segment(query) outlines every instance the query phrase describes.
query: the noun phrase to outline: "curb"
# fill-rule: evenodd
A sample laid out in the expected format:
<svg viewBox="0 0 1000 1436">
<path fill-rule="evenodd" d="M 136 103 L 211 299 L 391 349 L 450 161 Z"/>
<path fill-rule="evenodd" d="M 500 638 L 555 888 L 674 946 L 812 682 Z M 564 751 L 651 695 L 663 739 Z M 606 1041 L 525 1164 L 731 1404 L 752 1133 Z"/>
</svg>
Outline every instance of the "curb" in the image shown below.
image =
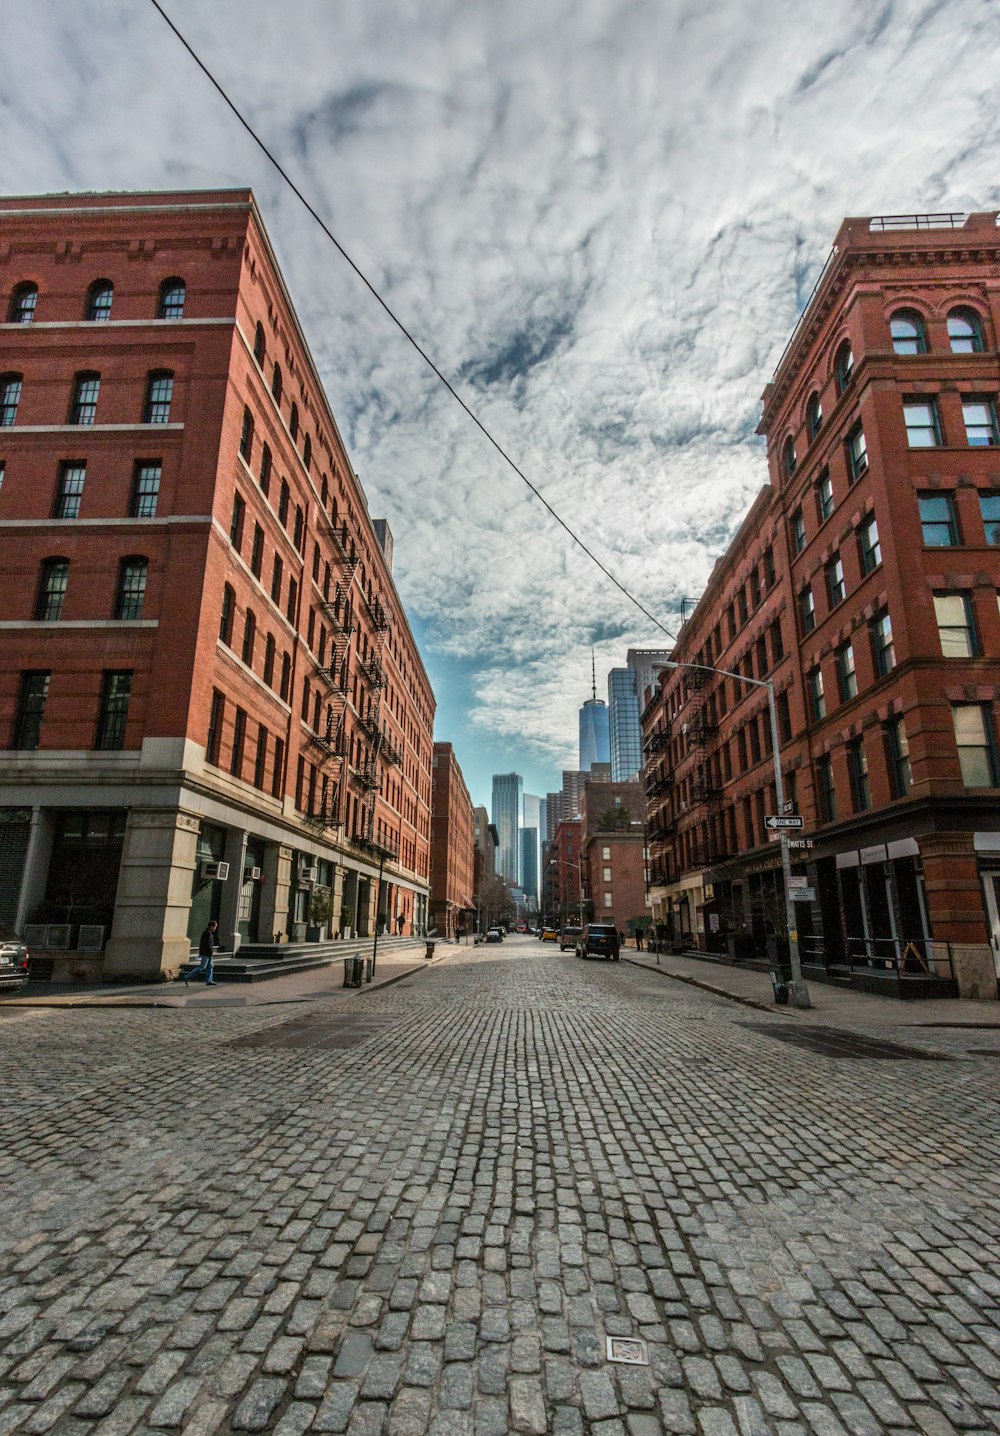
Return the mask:
<svg viewBox="0 0 1000 1436">
<path fill-rule="evenodd" d="M 671 972 L 659 967 L 650 966 L 630 958 L 622 959 L 640 970 L 654 973 L 699 989 L 715 996 L 774 1015 L 792 1016 L 794 1012 L 790 1009 L 733 993 L 724 989 L 688 976 Z"/>
<path fill-rule="evenodd" d="M 380 982 L 372 982 L 354 990 L 354 994 L 357 996 L 393 985 L 429 968 L 437 965 L 447 957 L 448 953 L 444 953 L 429 960 L 425 958 L 419 965 L 385 979 Z"/>
</svg>

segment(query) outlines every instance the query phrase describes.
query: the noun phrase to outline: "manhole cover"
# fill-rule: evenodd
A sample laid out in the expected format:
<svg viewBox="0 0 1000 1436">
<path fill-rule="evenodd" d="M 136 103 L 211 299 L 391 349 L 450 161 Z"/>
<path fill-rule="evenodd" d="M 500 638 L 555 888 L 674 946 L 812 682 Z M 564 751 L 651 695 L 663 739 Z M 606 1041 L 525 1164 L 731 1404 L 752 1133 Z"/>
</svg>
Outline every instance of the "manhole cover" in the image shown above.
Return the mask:
<svg viewBox="0 0 1000 1436">
<path fill-rule="evenodd" d="M 229 1045 L 238 1047 L 335 1050 L 344 1050 L 360 1045 L 376 1036 L 386 1028 L 399 1022 L 399 1015 L 384 1015 L 322 1017 L 311 1014 L 233 1040 Z"/>
<path fill-rule="evenodd" d="M 990 1049 L 968 1049 L 968 1055 L 977 1055 L 993 1057 L 1000 1057 L 1000 1049 Z"/>
<path fill-rule="evenodd" d="M 643 1339 L 608 1336 L 606 1340 L 607 1357 L 609 1361 L 619 1363 L 649 1365 L 648 1347 Z"/>
<path fill-rule="evenodd" d="M 781 1041 L 798 1046 L 815 1053 L 836 1058 L 857 1059 L 892 1060 L 953 1061 L 952 1057 L 946 1054 L 927 1051 L 882 1039 L 820 1026 L 794 1026 L 763 1024 L 745 1024 L 754 1030 Z"/>
</svg>

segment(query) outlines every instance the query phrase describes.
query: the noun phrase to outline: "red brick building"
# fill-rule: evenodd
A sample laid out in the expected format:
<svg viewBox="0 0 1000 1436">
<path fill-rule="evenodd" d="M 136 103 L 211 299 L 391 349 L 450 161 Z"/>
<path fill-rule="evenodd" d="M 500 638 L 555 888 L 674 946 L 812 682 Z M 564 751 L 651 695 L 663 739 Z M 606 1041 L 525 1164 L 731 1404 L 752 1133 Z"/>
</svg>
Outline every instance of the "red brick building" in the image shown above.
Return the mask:
<svg viewBox="0 0 1000 1436">
<path fill-rule="evenodd" d="M 475 904 L 475 828 L 473 804 L 451 743 L 435 742 L 433 746 L 430 873 L 431 877 L 430 910 L 432 925 L 440 936 L 452 940 L 457 934 L 473 931 Z"/>
<path fill-rule="evenodd" d="M 0 201 L 0 278 L 4 347 L 0 385 L 0 536 L 6 580 L 0 620 L 3 810 L 0 826 L 0 915 L 49 945 L 76 951 L 70 969 L 142 976 L 174 973 L 208 917 L 218 918 L 224 945 L 321 937 L 344 928 L 364 935 L 401 914 L 405 932 L 425 927 L 428 895 L 433 695 L 392 580 L 389 530 L 373 524 L 250 191 L 36 197 Z"/>
<path fill-rule="evenodd" d="M 583 825 L 580 818 L 571 818 L 558 821 L 547 860 L 547 881 L 551 883 L 552 912 L 548 915 L 558 926 L 580 922 L 584 875 L 584 856 L 582 846 Z"/>
<path fill-rule="evenodd" d="M 589 781 L 584 784 L 581 816 L 584 850 L 584 885 L 593 921 L 614 922 L 619 930 L 631 936 L 639 925 L 644 931 L 649 924 L 646 842 L 642 791 L 639 783 L 635 780 L 622 782 Z"/>
<path fill-rule="evenodd" d="M 767 437 L 770 478 L 679 637 L 673 658 L 774 682 L 786 795 L 806 821 L 794 871 L 816 898 L 795 904 L 807 972 L 871 987 L 908 977 L 953 980 L 962 993 L 996 996 L 1000 959 L 1000 775 L 997 726 L 1000 686 L 1000 445 L 997 406 L 1000 383 L 1000 234 L 993 214 L 845 219 L 819 282 L 765 393 L 760 432 Z M 674 670 L 644 713 L 654 905 L 662 922 L 704 945 L 759 951 L 783 933 L 777 851 L 766 843 L 763 819 L 776 811 L 766 691 L 718 674 Z"/>
</svg>

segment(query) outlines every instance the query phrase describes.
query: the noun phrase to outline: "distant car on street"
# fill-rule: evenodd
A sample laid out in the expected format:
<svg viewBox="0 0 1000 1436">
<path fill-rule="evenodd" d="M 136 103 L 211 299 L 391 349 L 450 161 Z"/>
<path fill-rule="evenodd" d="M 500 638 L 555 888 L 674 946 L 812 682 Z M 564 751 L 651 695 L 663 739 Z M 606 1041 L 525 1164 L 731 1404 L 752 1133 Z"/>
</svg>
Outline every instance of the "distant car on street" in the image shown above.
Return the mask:
<svg viewBox="0 0 1000 1436">
<path fill-rule="evenodd" d="M 560 951 L 575 948 L 576 942 L 580 935 L 582 930 L 580 926 L 566 926 L 560 931 L 559 938 Z"/>
<path fill-rule="evenodd" d="M 27 946 L 12 929 L 0 927 L 0 991 L 16 991 L 28 981 L 29 973 L 29 952 Z"/>
<path fill-rule="evenodd" d="M 576 952 L 578 957 L 601 956 L 610 961 L 620 961 L 620 941 L 617 927 L 612 923 L 591 923 L 584 926 L 576 942 Z"/>
<path fill-rule="evenodd" d="M 487 944 L 494 943 L 500 944 L 503 940 L 503 936 L 499 928 L 491 928 L 486 932 L 485 941 Z"/>
<path fill-rule="evenodd" d="M 541 940 L 544 941 L 550 941 L 554 942 L 558 941 L 558 934 L 555 928 L 551 927 L 546 927 L 542 929 Z"/>
</svg>

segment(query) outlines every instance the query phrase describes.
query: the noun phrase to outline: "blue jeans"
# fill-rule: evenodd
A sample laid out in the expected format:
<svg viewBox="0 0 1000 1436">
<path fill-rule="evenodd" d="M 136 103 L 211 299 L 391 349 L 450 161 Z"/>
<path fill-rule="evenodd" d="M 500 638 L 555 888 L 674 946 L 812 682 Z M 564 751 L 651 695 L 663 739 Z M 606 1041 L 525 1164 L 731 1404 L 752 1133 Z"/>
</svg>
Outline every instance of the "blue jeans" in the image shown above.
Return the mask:
<svg viewBox="0 0 1000 1436">
<path fill-rule="evenodd" d="M 214 981 L 214 959 L 213 955 L 200 955 L 198 968 L 185 976 L 185 983 L 193 977 L 204 975 L 206 983 L 210 983 Z"/>
</svg>

